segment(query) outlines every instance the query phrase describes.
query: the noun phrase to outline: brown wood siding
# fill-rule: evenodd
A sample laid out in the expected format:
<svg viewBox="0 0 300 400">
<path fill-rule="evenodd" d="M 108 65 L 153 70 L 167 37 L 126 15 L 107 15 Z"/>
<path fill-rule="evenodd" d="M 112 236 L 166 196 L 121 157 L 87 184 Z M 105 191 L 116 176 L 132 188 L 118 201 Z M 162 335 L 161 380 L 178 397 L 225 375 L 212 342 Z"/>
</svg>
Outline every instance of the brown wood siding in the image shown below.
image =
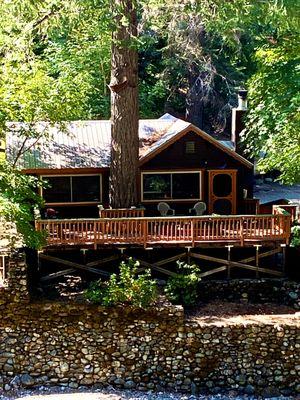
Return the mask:
<svg viewBox="0 0 300 400">
<path fill-rule="evenodd" d="M 253 170 L 247 167 L 236 159 L 202 138 L 196 132 L 191 131 L 147 162 L 141 167 L 141 171 L 158 170 L 174 170 L 179 169 L 183 170 L 194 169 L 202 169 L 206 170 L 215 169 L 233 169 L 237 170 L 237 212 L 243 212 L 241 207 L 243 196 L 243 189 L 248 189 L 248 196 L 252 196 L 253 186 Z M 203 187 L 204 201 L 208 204 L 208 186 L 207 171 L 204 171 L 203 178 Z M 186 154 L 186 144 L 189 140 L 195 142 L 195 154 Z M 181 207 L 185 206 L 182 203 Z"/>
<path fill-rule="evenodd" d="M 161 169 L 167 168 L 168 169 L 174 169 L 178 168 L 182 169 L 191 168 L 219 169 L 217 168 L 235 169 L 240 167 L 241 163 L 213 145 L 213 144 L 206 141 L 197 134 L 191 131 L 161 152 L 142 166 L 142 170 Z M 191 141 L 195 142 L 195 154 L 186 154 L 185 150 L 187 141 Z"/>
</svg>

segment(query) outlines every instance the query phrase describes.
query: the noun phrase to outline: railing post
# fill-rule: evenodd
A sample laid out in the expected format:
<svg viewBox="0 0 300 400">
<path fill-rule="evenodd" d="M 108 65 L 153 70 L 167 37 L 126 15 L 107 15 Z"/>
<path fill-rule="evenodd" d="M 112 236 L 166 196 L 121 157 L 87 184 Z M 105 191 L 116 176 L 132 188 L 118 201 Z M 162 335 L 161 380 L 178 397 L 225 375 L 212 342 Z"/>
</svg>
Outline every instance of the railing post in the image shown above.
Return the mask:
<svg viewBox="0 0 300 400">
<path fill-rule="evenodd" d="M 291 217 L 289 216 L 285 216 L 286 221 L 285 222 L 285 227 L 286 241 L 286 245 L 290 244 L 289 243 L 289 241 L 291 233 Z"/>
<path fill-rule="evenodd" d="M 191 222 L 191 234 L 192 242 L 192 246 L 193 248 L 195 243 L 194 228 L 194 219 L 192 219 Z"/>
<path fill-rule="evenodd" d="M 243 227 L 244 219 L 242 216 L 240 219 L 240 234 L 241 246 L 244 246 L 244 229 Z"/>
<path fill-rule="evenodd" d="M 94 238 L 94 250 L 97 250 L 97 239 L 96 235 L 97 231 L 96 226 L 97 228 L 97 223 L 95 219 L 93 224 Z"/>
<path fill-rule="evenodd" d="M 144 240 L 144 246 L 146 249 L 147 245 L 148 231 L 148 222 L 145 218 L 145 220 L 143 220 L 143 224 Z"/>
</svg>

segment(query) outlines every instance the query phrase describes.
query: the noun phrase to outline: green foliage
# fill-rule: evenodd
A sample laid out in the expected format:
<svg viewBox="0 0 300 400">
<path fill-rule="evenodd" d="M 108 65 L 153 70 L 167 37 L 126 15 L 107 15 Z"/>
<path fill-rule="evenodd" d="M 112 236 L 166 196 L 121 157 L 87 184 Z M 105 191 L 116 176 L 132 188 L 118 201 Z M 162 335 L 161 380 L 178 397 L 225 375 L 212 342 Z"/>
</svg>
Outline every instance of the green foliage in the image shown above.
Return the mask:
<svg viewBox="0 0 300 400">
<path fill-rule="evenodd" d="M 186 306 L 191 306 L 196 304 L 197 298 L 197 293 L 198 285 L 201 280 L 199 276 L 200 270 L 198 266 L 194 264 L 190 265 L 183 262 L 177 261 L 178 269 L 178 274 L 174 277 L 169 278 L 165 288 L 165 292 L 169 300 L 176 304 L 182 304 Z"/>
<path fill-rule="evenodd" d="M 187 2 L 183 4 L 169 1 L 163 3 L 154 1 L 151 5 L 160 18 L 155 18 L 156 32 L 166 31 L 166 45 L 163 51 L 165 69 L 163 75 L 170 94 L 167 99 L 177 111 L 184 112 L 184 108 L 189 106 L 189 102 L 200 101 L 199 105 L 204 107 L 204 130 L 219 129 L 223 119 L 229 116 L 229 105 L 234 105 L 237 86 L 246 86 L 249 90 L 249 113 L 245 135 L 245 145 L 250 154 L 260 160 L 258 166 L 263 172 L 275 169 L 281 172 L 280 180 L 288 184 L 300 181 L 299 111 L 300 107 L 300 81 L 299 58 L 300 51 L 299 36 L 300 32 L 299 1 L 291 0 L 252 1 L 248 0 L 217 1 L 206 0 L 199 2 Z M 196 86 L 196 97 L 190 95 Z M 205 116 L 209 116 L 209 123 L 205 120 Z M 183 101 L 179 103 L 180 96 Z"/>
<path fill-rule="evenodd" d="M 300 119 L 300 71 L 299 67 L 300 55 L 300 47 L 293 36 L 278 39 L 278 43 L 272 46 L 268 46 L 255 52 L 258 65 L 258 72 L 250 79 L 250 97 L 251 105 L 248 117 L 246 141 L 249 149 L 253 155 L 258 155 L 262 152 L 263 156 L 258 165 L 261 171 L 276 169 L 281 172 L 280 180 L 288 184 L 300 181 L 300 146 L 299 141 Z"/>
<path fill-rule="evenodd" d="M 123 262 L 120 265 L 120 271 L 119 275 L 115 274 L 111 275 L 110 280 L 105 282 L 101 280 L 91 283 L 85 294 L 86 298 L 91 302 L 100 304 L 105 306 L 124 305 L 131 305 L 136 307 L 147 308 L 157 299 L 157 288 L 156 281 L 151 279 L 151 274 L 150 270 L 146 270 L 144 273 L 137 275 L 137 270 L 139 263 L 131 258 L 130 257 L 127 263 Z"/>
<path fill-rule="evenodd" d="M 291 236 L 291 241 L 290 245 L 293 247 L 300 247 L 300 225 L 296 224 L 298 225 L 293 226 L 291 230 L 292 235 Z"/>
<path fill-rule="evenodd" d="M 44 243 L 45 237 L 43 233 L 34 231 L 34 209 L 42 206 L 42 200 L 37 193 L 37 190 L 40 184 L 39 180 L 36 177 L 28 176 L 14 170 L 11 166 L 4 162 L 0 163 L 0 213 L 1 219 L 8 223 L 12 223 L 16 227 L 18 234 L 20 234 L 24 244 L 31 248 L 38 248 Z M 15 240 L 15 235 L 11 235 L 7 238 L 11 241 Z"/>
<path fill-rule="evenodd" d="M 300 55 L 299 36 L 300 32 L 299 13 L 299 1 L 293 0 L 250 1 L 246 0 L 234 0 L 229 2 L 216 2 L 214 9 L 216 18 L 207 21 L 207 28 L 223 35 L 225 41 L 229 43 L 233 51 L 239 50 L 242 66 L 247 68 L 249 78 L 245 82 L 249 90 L 249 111 L 244 139 L 248 153 L 259 159 L 258 168 L 265 172 L 274 169 L 281 171 L 280 180 L 285 183 L 290 184 L 300 181 L 300 150 L 299 139 L 300 119 L 299 115 L 300 103 L 300 71 L 299 67 Z M 242 59 L 246 54 L 253 66 L 252 67 Z M 243 42 L 245 35 L 248 40 Z"/>
<path fill-rule="evenodd" d="M 162 2 L 153 1 L 148 12 L 144 14 L 145 25 L 151 27 L 143 35 L 152 37 L 152 46 L 155 46 L 161 55 L 158 64 L 160 72 L 156 70 L 156 75 L 165 91 L 164 101 L 167 108 L 176 113 L 185 114 L 188 110 L 190 119 L 194 120 L 193 115 L 196 111 L 200 113 L 199 120 L 200 126 L 209 132 L 225 129 L 225 120 L 230 111 L 229 104 L 233 103 L 235 89 L 245 78 L 245 68 L 243 69 L 239 58 L 222 34 L 222 30 L 208 29 L 213 9 L 217 8 L 213 1 L 208 0 L 200 2 L 198 10 L 197 2 L 175 3 L 170 1 Z"/>
<path fill-rule="evenodd" d="M 20 156 L 41 137 L 51 139 L 51 127 L 58 123 L 64 130 L 64 121 L 90 118 L 97 108 L 100 114 L 108 115 L 109 102 L 105 99 L 104 112 L 97 106 L 90 96 L 100 100 L 106 90 L 106 79 L 109 69 L 110 30 L 108 26 L 108 19 L 102 16 L 107 12 L 108 2 L 103 1 L 59 0 L 55 2 L 51 0 L 42 1 L 18 0 L 0 2 L 0 140 L 15 126 L 11 122 L 23 122 L 19 130 L 21 147 L 16 150 L 11 165 L 2 162 L 0 169 L 0 213 L 2 220 L 14 224 L 24 243 L 30 247 L 40 247 L 45 235 L 34 232 L 33 209 L 41 205 L 42 201 L 38 194 L 39 181 L 35 178 L 22 175 L 16 168 Z M 93 11 L 96 6 L 97 14 Z M 105 54 L 105 60 L 101 57 Z M 38 124 L 42 121 L 46 124 Z"/>
</svg>

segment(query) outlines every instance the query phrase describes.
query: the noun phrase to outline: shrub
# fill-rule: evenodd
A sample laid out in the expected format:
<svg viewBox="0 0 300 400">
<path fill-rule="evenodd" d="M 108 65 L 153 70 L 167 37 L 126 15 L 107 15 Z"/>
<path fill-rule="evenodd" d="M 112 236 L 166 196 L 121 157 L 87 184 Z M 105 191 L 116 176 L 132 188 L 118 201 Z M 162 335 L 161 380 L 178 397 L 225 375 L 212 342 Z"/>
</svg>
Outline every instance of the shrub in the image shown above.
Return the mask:
<svg viewBox="0 0 300 400">
<path fill-rule="evenodd" d="M 145 308 L 153 304 L 157 297 L 157 286 L 156 281 L 151 279 L 151 271 L 147 269 L 144 273 L 137 275 L 137 270 L 139 263 L 131 258 L 129 258 L 127 262 L 122 262 L 120 265 L 120 275 L 113 274 L 108 281 L 105 282 L 101 280 L 91 283 L 89 287 L 85 292 L 85 296 L 89 301 L 106 306 L 121 305 L 133 305 L 133 306 Z"/>
<path fill-rule="evenodd" d="M 200 270 L 198 266 L 194 264 L 190 265 L 183 262 L 178 261 L 177 264 L 179 273 L 174 277 L 169 278 L 166 285 L 165 290 L 166 295 L 171 302 L 177 304 L 182 304 L 186 306 L 191 306 L 195 304 L 197 299 L 197 289 L 198 285 L 201 280 L 199 276 Z"/>
<path fill-rule="evenodd" d="M 294 225 L 291 230 L 292 235 L 291 236 L 291 243 L 290 243 L 292 247 L 300 247 L 300 225 Z"/>
</svg>

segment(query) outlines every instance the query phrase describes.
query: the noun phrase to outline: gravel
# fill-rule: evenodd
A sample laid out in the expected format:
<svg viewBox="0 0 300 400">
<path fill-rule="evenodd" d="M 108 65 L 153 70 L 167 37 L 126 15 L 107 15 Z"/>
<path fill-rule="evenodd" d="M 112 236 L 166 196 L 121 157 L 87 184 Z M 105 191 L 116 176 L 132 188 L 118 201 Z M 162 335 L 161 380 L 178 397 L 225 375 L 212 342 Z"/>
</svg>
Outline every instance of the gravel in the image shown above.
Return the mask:
<svg viewBox="0 0 300 400">
<path fill-rule="evenodd" d="M 125 391 L 119 391 L 112 388 L 106 389 L 94 389 L 80 388 L 75 391 L 71 391 L 63 387 L 55 388 L 40 387 L 33 390 L 26 390 L 8 394 L 0 394 L 0 400 L 64 400 L 137 400 L 202 400 L 254 400 L 259 398 L 254 396 L 240 395 L 233 391 L 225 395 L 223 394 L 209 395 L 184 395 L 176 393 L 164 392 L 158 392 L 154 393 L 150 391 L 149 392 Z M 269 400 L 289 400 L 296 399 L 296 397 L 286 396 L 282 396 L 280 397 L 273 397 Z"/>
</svg>

